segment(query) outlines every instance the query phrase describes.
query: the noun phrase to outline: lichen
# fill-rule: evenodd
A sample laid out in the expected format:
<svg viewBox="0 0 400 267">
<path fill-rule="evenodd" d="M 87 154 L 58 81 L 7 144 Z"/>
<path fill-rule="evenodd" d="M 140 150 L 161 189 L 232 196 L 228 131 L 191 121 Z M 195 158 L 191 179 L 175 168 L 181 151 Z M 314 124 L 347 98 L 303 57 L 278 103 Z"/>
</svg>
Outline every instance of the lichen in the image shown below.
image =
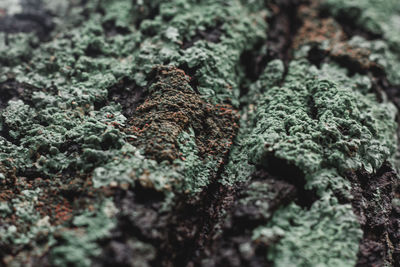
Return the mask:
<svg viewBox="0 0 400 267">
<path fill-rule="evenodd" d="M 268 258 L 277 266 L 297 265 L 302 266 L 321 264 L 325 266 L 344 265 L 355 265 L 358 245 L 361 239 L 362 231 L 350 205 L 339 204 L 335 196 L 339 195 L 345 199 L 352 199 L 351 192 L 352 188 L 351 181 L 345 178 L 347 171 L 365 169 L 371 173 L 380 168 L 384 161 L 392 160 L 396 150 L 396 133 L 395 116 L 397 112 L 393 105 L 387 102 L 380 103 L 371 90 L 371 81 L 361 74 L 352 79 L 348 78 L 346 71 L 333 63 L 323 64 L 319 70 L 303 59 L 290 62 L 289 69 L 282 86 L 279 82 L 281 76 L 271 71 L 272 66 L 279 66 L 278 62 L 271 62 L 264 71 L 259 80 L 250 87 L 250 97 L 243 100 L 254 104 L 244 109 L 245 119 L 239 132 L 236 146 L 231 153 L 232 158 L 226 168 L 227 180 L 245 181 L 250 179 L 257 166 L 280 173 L 285 173 L 277 166 L 297 166 L 307 179 L 304 188 L 310 192 L 315 190 L 319 198 L 312 205 L 310 211 L 293 203 L 275 212 L 266 226 L 261 223 L 253 232 L 254 242 L 263 242 L 269 247 Z M 298 184 L 302 184 L 301 178 L 293 173 L 288 179 Z M 265 217 L 270 217 L 267 204 L 266 208 L 260 207 L 260 211 Z M 306 198 L 307 192 L 303 192 L 298 198 Z M 241 168 L 234 168 L 241 160 L 246 162 L 240 164 Z M 312 231 L 306 230 L 313 224 Z M 259 196 L 259 205 L 263 198 Z"/>
<path fill-rule="evenodd" d="M 72 225 L 79 228 L 71 231 L 62 231 L 57 238 L 58 245 L 51 251 L 51 258 L 53 263 L 58 266 L 67 266 L 71 265 L 75 266 L 84 267 L 91 266 L 90 257 L 97 256 L 101 253 L 101 248 L 96 241 L 109 235 L 109 233 L 115 226 L 115 222 L 113 218 L 118 211 L 111 200 L 105 200 L 100 203 L 98 207 L 94 207 L 93 211 L 89 211 L 74 217 Z"/>
<path fill-rule="evenodd" d="M 299 206 L 292 204 L 277 211 L 272 219 L 267 226 L 263 226 L 255 229 L 253 233 L 253 239 L 259 242 L 263 242 L 269 244 L 276 242 L 269 251 L 268 258 L 274 261 L 275 266 L 288 266 L 292 265 L 299 266 L 354 266 L 356 262 L 356 256 L 358 249 L 358 243 L 362 236 L 362 232 L 350 205 L 342 205 L 333 197 L 327 196 L 314 203 L 310 210 L 302 210 Z"/>
<path fill-rule="evenodd" d="M 358 169 L 364 167 L 370 172 L 380 167 L 383 162 L 390 159 L 396 149 L 395 136 L 396 126 L 394 120 L 396 110 L 392 104 L 377 102 L 374 95 L 364 95 L 333 80 L 324 79 L 323 71 L 319 71 L 304 61 L 292 61 L 283 88 L 275 87 L 271 88 L 261 97 L 256 116 L 257 124 L 248 143 L 251 162 L 268 166 L 268 157 L 276 157 L 294 164 L 303 170 L 308 176 L 323 168 L 333 167 L 342 172 L 348 169 Z"/>
<path fill-rule="evenodd" d="M 238 245 L 241 257 L 251 261 L 259 245 L 265 249 L 257 260 L 281 266 L 294 265 L 355 265 L 362 229 L 349 205 L 355 183 L 348 174 L 366 170 L 370 176 L 386 162 L 392 162 L 396 147 L 395 124 L 396 108 L 377 93 L 375 72 L 386 77 L 391 84 L 400 84 L 398 69 L 399 39 L 396 33 L 399 7 L 397 2 L 327 0 L 321 6 L 303 9 L 303 21 L 310 16 L 315 23 L 298 24 L 300 35 L 291 37 L 296 29 L 291 7 L 299 8 L 297 1 L 180 0 L 168 1 L 95 0 L 79 1 L 8 1 L 0 4 L 0 234 L 1 264 L 15 266 L 54 265 L 58 266 L 137 265 L 142 266 L 196 264 L 206 248 L 221 234 L 240 234 L 245 243 Z M 349 18 L 361 29 L 362 36 L 347 38 L 340 25 Z M 374 205 L 384 198 L 379 189 L 373 197 Z M 221 223 L 224 217 L 234 218 L 226 229 Z M 322 59 L 309 57 L 315 51 L 323 53 Z M 356 65 L 356 70 L 343 68 L 349 62 Z M 275 163 L 288 169 L 278 171 Z M 252 224 L 243 226 L 247 219 Z"/>
<path fill-rule="evenodd" d="M 400 40 L 400 35 L 397 34 L 398 25 L 400 18 L 398 14 L 400 10 L 400 5 L 398 1 L 394 0 L 383 1 L 375 0 L 349 1 L 339 0 L 324 0 L 321 8 L 326 9 L 334 16 L 340 18 L 350 21 L 358 27 L 377 35 L 382 35 L 393 50 L 399 52 L 398 47 Z"/>
</svg>

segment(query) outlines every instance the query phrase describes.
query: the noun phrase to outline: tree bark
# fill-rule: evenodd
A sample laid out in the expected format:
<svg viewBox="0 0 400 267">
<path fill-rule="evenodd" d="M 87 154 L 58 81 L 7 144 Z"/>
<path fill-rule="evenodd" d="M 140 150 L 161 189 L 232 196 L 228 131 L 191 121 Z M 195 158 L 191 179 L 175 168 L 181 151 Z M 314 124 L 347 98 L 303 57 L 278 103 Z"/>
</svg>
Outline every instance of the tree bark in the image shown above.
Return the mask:
<svg viewBox="0 0 400 267">
<path fill-rule="evenodd" d="M 195 0 L 79 0 L 75 1 L 7 0 L 0 7 L 0 263 L 7 266 L 400 266 L 400 206 L 398 130 L 400 101 L 400 2 L 365 0 L 355 2 L 340 0 L 227 1 Z"/>
</svg>

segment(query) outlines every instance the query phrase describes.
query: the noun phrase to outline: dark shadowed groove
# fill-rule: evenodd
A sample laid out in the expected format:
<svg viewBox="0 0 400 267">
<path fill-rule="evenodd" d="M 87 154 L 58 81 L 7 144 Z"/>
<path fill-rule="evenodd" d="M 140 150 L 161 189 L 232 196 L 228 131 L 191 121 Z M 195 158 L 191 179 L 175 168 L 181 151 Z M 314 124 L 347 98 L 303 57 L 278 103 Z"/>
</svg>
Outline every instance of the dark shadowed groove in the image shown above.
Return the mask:
<svg viewBox="0 0 400 267">
<path fill-rule="evenodd" d="M 46 11 L 43 6 L 41 0 L 32 0 L 28 1 L 21 1 L 22 10 L 19 14 L 0 16 L 0 32 L 11 33 L 29 33 L 33 32 L 38 36 L 41 41 L 45 41 L 49 40 L 50 34 L 55 26 L 53 19 L 53 15 Z"/>
<path fill-rule="evenodd" d="M 383 38 L 382 34 L 374 33 L 370 31 L 369 31 L 365 28 L 363 28 L 356 24 L 358 14 L 353 14 L 352 13 L 353 17 L 350 17 L 348 13 L 344 12 L 338 12 L 337 17 L 336 15 L 335 19 L 341 26 L 344 32 L 349 36 L 353 36 L 358 35 L 363 37 L 367 40 L 376 40 L 381 39 Z M 319 11 L 319 16 L 322 18 L 326 18 L 330 16 L 330 12 L 328 8 L 326 7 L 322 7 Z"/>
<path fill-rule="evenodd" d="M 307 0 L 285 0 L 281 1 L 272 1 L 267 4 L 267 6 L 274 14 L 266 19 L 269 26 L 267 36 L 267 40 L 263 42 L 259 42 L 250 49 L 243 52 L 240 59 L 240 63 L 244 68 L 247 80 L 253 82 L 257 80 L 269 62 L 276 59 L 280 59 L 284 62 L 285 68 L 284 77 L 287 75 L 288 65 L 292 57 L 292 49 L 294 37 L 301 26 L 302 22 L 297 15 L 297 10 L 301 4 L 307 3 Z M 248 89 L 246 85 L 241 85 L 241 96 L 248 94 Z"/>
<path fill-rule="evenodd" d="M 184 51 L 185 50 L 193 46 L 197 41 L 204 40 L 211 43 L 219 43 L 220 41 L 220 37 L 224 34 L 224 30 L 222 28 L 223 24 L 222 22 L 218 22 L 215 27 L 209 27 L 204 30 L 197 30 L 195 35 L 189 40 L 184 40 L 184 41 L 181 47 Z"/>
<path fill-rule="evenodd" d="M 360 246 L 357 263 L 356 267 L 367 266 L 382 266 L 386 263 L 395 264 L 393 248 L 398 248 L 400 244 L 397 232 L 399 230 L 394 230 L 394 226 L 399 223 L 399 217 L 393 216 L 397 214 L 398 207 L 393 206 L 393 200 L 399 189 L 399 177 L 395 170 L 391 167 L 389 163 L 384 163 L 382 167 L 374 174 L 369 174 L 363 170 L 348 173 L 348 178 L 352 183 L 352 194 L 354 197 L 352 201 L 353 210 L 358 217 L 364 234 Z"/>
</svg>

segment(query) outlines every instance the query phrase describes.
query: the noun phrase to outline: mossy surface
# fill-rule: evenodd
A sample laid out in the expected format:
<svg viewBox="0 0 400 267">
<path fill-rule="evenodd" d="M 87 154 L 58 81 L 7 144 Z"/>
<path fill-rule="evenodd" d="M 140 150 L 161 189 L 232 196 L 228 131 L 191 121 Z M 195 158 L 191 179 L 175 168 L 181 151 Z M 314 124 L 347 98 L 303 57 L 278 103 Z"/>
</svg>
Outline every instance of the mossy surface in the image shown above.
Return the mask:
<svg viewBox="0 0 400 267">
<path fill-rule="evenodd" d="M 325 8 L 336 17 L 354 25 L 368 32 L 378 36 L 383 36 L 388 45 L 398 52 L 399 52 L 398 47 L 400 40 L 400 36 L 397 31 L 399 20 L 400 2 L 393 0 L 384 1 L 374 0 L 351 1 L 335 0 L 325 0 L 320 8 Z"/>
<path fill-rule="evenodd" d="M 368 260 L 383 255 L 373 263 L 394 266 L 400 257 L 400 242 L 394 230 L 398 222 L 396 187 L 399 179 L 392 167 L 397 165 L 396 107 L 400 107 L 395 88 L 400 84 L 398 38 L 396 31 L 400 18 L 398 1 L 298 1 L 180 0 L 166 1 L 96 0 L 78 1 L 23 0 L 0 2 L 0 263 L 9 266 L 223 266 L 255 266 L 266 265 L 287 266 L 347 266 L 369 264 Z M 381 201 L 384 212 L 376 212 Z M 387 223 L 375 219 L 379 214 Z M 379 253 L 371 249 L 376 242 Z M 381 245 L 390 241 L 390 248 Z"/>
<path fill-rule="evenodd" d="M 300 266 L 354 266 L 356 262 L 357 247 L 362 235 L 356 216 L 353 215 L 351 205 L 342 205 L 338 203 L 337 199 L 327 196 L 317 202 L 307 211 L 302 210 L 299 206 L 292 204 L 276 212 L 274 216 L 267 226 L 259 227 L 254 230 L 253 237 L 257 242 L 264 242 L 268 244 L 274 240 L 279 240 L 278 244 L 269 251 L 268 258 L 274 262 L 276 266 L 287 266 L 291 265 Z"/>
<path fill-rule="evenodd" d="M 349 169 L 357 169 L 364 168 L 371 172 L 375 169 L 380 167 L 383 162 L 390 159 L 397 147 L 395 141 L 396 125 L 394 119 L 397 111 L 393 105 L 386 103 L 377 103 L 374 94 L 365 95 L 353 89 L 358 86 L 348 79 L 348 84 L 343 84 L 336 76 L 340 76 L 340 71 L 333 68 L 322 66 L 322 70 L 318 70 L 305 61 L 292 61 L 283 87 L 274 87 L 267 89 L 258 105 L 256 118 L 257 124 L 248 141 L 251 163 L 269 165 L 269 158 L 283 159 L 303 170 L 305 174 L 310 175 L 321 169 L 334 167 L 342 172 Z"/>
</svg>

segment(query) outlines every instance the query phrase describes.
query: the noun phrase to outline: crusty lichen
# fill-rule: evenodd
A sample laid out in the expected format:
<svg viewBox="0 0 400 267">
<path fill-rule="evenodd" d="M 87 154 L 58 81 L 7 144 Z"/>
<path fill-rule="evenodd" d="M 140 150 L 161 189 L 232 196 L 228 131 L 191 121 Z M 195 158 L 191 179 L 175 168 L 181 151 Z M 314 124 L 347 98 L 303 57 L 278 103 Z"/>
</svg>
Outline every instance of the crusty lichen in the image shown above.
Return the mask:
<svg viewBox="0 0 400 267">
<path fill-rule="evenodd" d="M 400 19 L 399 15 L 400 9 L 400 3 L 395 0 L 384 0 L 386 1 L 372 0 L 349 1 L 341 0 L 324 0 L 322 4 L 321 8 L 325 9 L 334 16 L 348 21 L 354 24 L 358 27 L 378 36 L 382 35 L 391 48 L 398 52 L 399 52 L 400 35 L 399 35 L 397 30 Z"/>
<path fill-rule="evenodd" d="M 0 94 L 0 119 L 0 250 L 6 251 L 1 263 L 13 266 L 31 265 L 86 266 L 116 263 L 147 266 L 157 264 L 172 265 L 179 252 L 170 253 L 171 247 L 178 243 L 188 247 L 189 254 L 180 258 L 186 260 L 211 239 L 213 223 L 230 212 L 226 207 L 235 197 L 233 193 L 225 199 L 218 199 L 225 191 L 244 190 L 245 197 L 238 201 L 238 205 L 255 207 L 252 229 L 246 229 L 247 241 L 239 247 L 245 255 L 247 245 L 263 243 L 269 250 L 261 258 L 279 265 L 354 265 L 362 232 L 351 207 L 338 201 L 350 202 L 352 183 L 345 173 L 365 169 L 372 174 L 386 161 L 392 161 L 396 148 L 395 124 L 396 108 L 385 99 L 378 101 L 369 71 L 383 72 L 392 84 L 399 84 L 398 63 L 398 35 L 394 34 L 399 10 L 397 1 L 389 1 L 381 6 L 373 0 L 358 1 L 326 0 L 320 11 L 331 14 L 339 20 L 342 14 L 370 34 L 383 40 L 365 40 L 366 36 L 347 39 L 333 18 L 322 24 L 341 37 L 307 35 L 317 24 L 308 25 L 293 45 L 293 60 L 289 63 L 269 58 L 265 69 L 254 82 L 247 78 L 243 58 L 245 51 L 265 46 L 269 33 L 268 23 L 280 7 L 278 1 L 212 1 L 176 0 L 172 1 L 90 0 L 81 2 L 41 1 L 40 7 L 50 28 L 44 33 L 41 25 L 23 32 L 0 32 Z M 273 171 L 275 162 L 284 162 L 286 167 L 301 170 L 292 177 L 275 176 L 276 181 L 253 181 L 257 169 Z M 14 15 L 24 12 L 24 1 L 0 7 L 7 18 L 18 20 Z M 333 60 L 315 62 L 308 57 L 315 46 Z M 362 67 L 356 71 L 344 69 L 340 61 L 343 56 Z M 308 206 L 302 204 L 302 191 L 315 193 Z M 285 201 L 275 201 L 283 191 Z M 110 252 L 115 258 L 104 260 Z M 123 257 L 115 256 L 120 250 L 124 253 Z"/>
<path fill-rule="evenodd" d="M 276 212 L 273 218 L 266 226 L 262 226 L 254 230 L 252 238 L 258 242 L 264 242 L 268 244 L 278 241 L 269 251 L 268 258 L 274 261 L 275 265 L 280 267 L 289 266 L 355 266 L 359 240 L 362 236 L 362 232 L 350 205 L 343 205 L 339 204 L 336 198 L 327 196 L 312 205 L 311 210 L 302 210 L 299 206 L 292 204 Z"/>
<path fill-rule="evenodd" d="M 232 152 L 231 163 L 227 165 L 227 177 L 241 181 L 247 181 L 257 165 L 268 169 L 276 169 L 277 159 L 298 167 L 306 177 L 306 190 L 315 190 L 321 199 L 317 200 L 312 206 L 310 210 L 304 209 L 293 203 L 275 213 L 266 227 L 261 225 L 253 231 L 255 241 L 271 246 L 267 257 L 278 266 L 296 265 L 303 266 L 322 264 L 326 266 L 343 265 L 354 265 L 356 261 L 357 248 L 362 236 L 362 231 L 350 205 L 338 204 L 335 194 L 351 200 L 351 182 L 344 177 L 348 170 L 366 169 L 370 172 L 379 169 L 383 162 L 392 160 L 396 150 L 396 108 L 389 102 L 379 103 L 375 94 L 371 93 L 369 78 L 360 75 L 354 79 L 348 79 L 345 70 L 333 64 L 324 64 L 318 69 L 305 60 L 292 61 L 281 88 L 275 77 L 276 73 L 270 71 L 272 66 L 278 63 L 270 63 L 260 78 L 251 88 L 250 95 L 255 94 L 259 99 L 253 107 L 245 109 L 244 115 L 252 122 L 241 122 L 247 126 L 239 132 L 238 144 Z M 249 160 L 236 168 L 232 164 Z M 309 225 L 314 225 L 313 230 L 309 232 Z M 302 178 L 295 176 L 291 180 Z M 324 249 L 325 243 L 330 245 Z"/>
<path fill-rule="evenodd" d="M 378 103 L 374 95 L 363 95 L 359 92 L 344 86 L 334 80 L 325 79 L 323 71 L 319 71 L 305 61 L 292 61 L 283 87 L 274 87 L 267 90 L 259 104 L 256 118 L 257 124 L 248 143 L 250 153 L 250 160 L 255 164 L 263 164 L 267 166 L 269 157 L 275 157 L 286 160 L 296 165 L 309 175 L 325 167 L 333 167 L 342 172 L 348 169 L 358 169 L 364 167 L 370 172 L 380 167 L 383 162 L 390 159 L 396 149 L 396 125 L 394 119 L 397 109 L 390 103 Z"/>
<path fill-rule="evenodd" d="M 35 257 L 46 254 L 49 261 L 58 265 L 78 264 L 88 265 L 98 254 L 96 242 L 110 236 L 103 224 L 98 224 L 98 230 L 105 234 L 95 238 L 91 236 L 92 230 L 85 231 L 86 225 L 77 225 L 76 221 L 95 207 L 100 207 L 103 196 L 109 194 L 110 187 L 128 191 L 136 186 L 164 192 L 169 195 L 200 192 L 213 180 L 224 161 L 236 131 L 234 106 L 239 105 L 239 86 L 242 75 L 236 75 L 241 53 L 266 37 L 266 24 L 261 16 L 251 15 L 239 1 L 204 1 L 200 3 L 193 1 L 93 1 L 83 4 L 43 1 L 41 8 L 47 14 L 51 13 L 55 29 L 46 33 L 48 41 L 44 42 L 34 33 L 0 33 L 0 82 L 10 84 L 29 84 L 29 102 L 17 95 L 2 108 L 0 116 L 0 162 L 13 172 L 4 172 L 4 182 L 8 189 L 14 179 L 22 179 L 21 189 L 32 187 L 33 196 L 41 203 L 31 202 L 31 212 L 26 211 L 26 216 L 37 216 L 37 220 L 44 221 L 49 216 L 46 250 L 16 248 L 16 254 Z M 144 92 L 145 97 L 157 104 L 159 94 L 164 102 L 178 100 L 190 104 L 191 99 L 197 99 L 198 105 L 192 107 L 192 115 L 187 113 L 187 119 L 191 121 L 198 112 L 204 115 L 196 125 L 181 125 L 176 135 L 171 135 L 171 149 L 178 152 L 171 162 L 152 156 L 147 147 L 146 129 L 140 133 L 123 130 L 133 126 L 143 127 L 147 118 L 144 111 L 143 125 L 124 115 L 125 106 L 110 96 L 109 89 L 128 79 Z M 170 74 L 169 78 L 179 78 L 178 72 L 187 71 L 190 76 L 185 77 L 186 98 L 180 98 L 180 90 L 170 91 L 171 99 L 164 98 L 165 89 L 153 92 L 151 72 L 157 65 L 168 65 L 183 69 Z M 212 27 L 219 27 L 216 41 L 201 40 L 195 35 Z M 22 223 L 18 222 L 21 212 L 6 222 L 15 228 L 16 234 L 23 234 Z M 60 209 L 60 214 L 45 214 L 51 211 L 34 212 L 42 202 L 53 208 Z M 2 215 L 7 216 L 12 205 L 8 197 L 2 203 Z M 6 263 L 18 264 L 24 256 L 14 258 L 9 256 Z M 28 235 L 24 242 L 35 245 L 36 235 Z M 1 246 L 14 246 L 11 239 L 5 239 Z M 61 236 L 53 237 L 62 225 L 65 230 Z M 79 197 L 95 195 L 82 204 Z M 97 218 L 88 216 L 88 224 L 96 223 Z M 190 111 L 190 108 L 181 108 L 176 115 Z M 232 131 L 221 132 L 221 127 L 230 126 Z M 51 194 L 59 194 L 61 199 L 52 199 Z M 153 118 L 153 123 L 160 119 L 167 123 L 167 118 Z M 157 129 L 147 134 L 157 137 Z M 82 231 L 82 239 L 78 239 L 76 231 Z M 165 203 L 171 211 L 174 202 Z M 9 10 L 12 17 L 18 9 Z M 19 192 L 11 195 L 17 200 Z M 219 151 L 213 155 L 213 148 Z M 85 240 L 81 246 L 76 243 Z M 33 183 L 26 179 L 35 179 Z M 147 107 L 139 100 L 142 107 Z"/>
</svg>

